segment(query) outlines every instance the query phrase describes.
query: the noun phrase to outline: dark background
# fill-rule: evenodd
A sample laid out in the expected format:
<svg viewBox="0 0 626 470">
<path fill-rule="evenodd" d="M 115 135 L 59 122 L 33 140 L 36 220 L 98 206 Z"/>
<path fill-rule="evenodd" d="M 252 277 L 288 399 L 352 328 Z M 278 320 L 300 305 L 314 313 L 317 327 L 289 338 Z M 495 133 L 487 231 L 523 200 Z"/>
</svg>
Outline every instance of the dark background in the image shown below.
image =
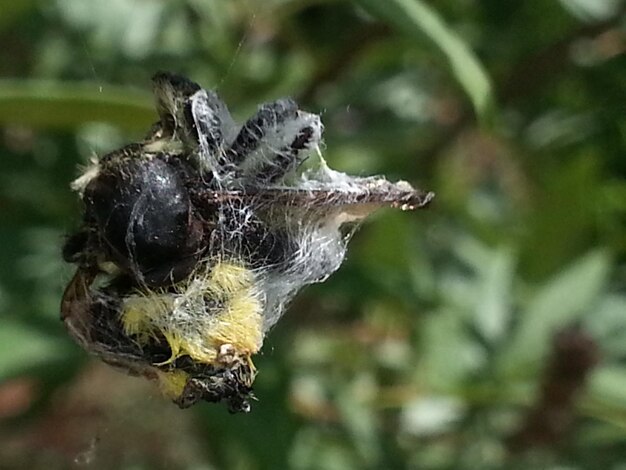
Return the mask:
<svg viewBox="0 0 626 470">
<path fill-rule="evenodd" d="M 0 0 L 0 468 L 339 469 L 626 468 L 626 44 L 624 2 L 617 0 L 445 0 L 422 2 L 415 0 L 185 0 Z M 368 221 L 353 238 L 345 266 L 325 283 L 304 290 L 270 334 L 258 359 L 257 401 L 249 415 L 230 416 L 223 407 L 203 404 L 182 412 L 159 396 L 153 385 L 117 372 L 89 358 L 66 334 L 59 319 L 59 298 L 73 271 L 59 260 L 63 236 L 79 223 L 80 204 L 68 186 L 92 155 L 99 155 L 142 136 L 155 117 L 149 79 L 156 70 L 180 72 L 218 92 L 241 120 L 259 104 L 283 96 L 295 97 L 304 109 L 321 114 L 325 125 L 325 156 L 331 167 L 359 175 L 384 174 L 437 192 L 436 201 L 428 211 L 412 213 L 385 211 Z"/>
</svg>

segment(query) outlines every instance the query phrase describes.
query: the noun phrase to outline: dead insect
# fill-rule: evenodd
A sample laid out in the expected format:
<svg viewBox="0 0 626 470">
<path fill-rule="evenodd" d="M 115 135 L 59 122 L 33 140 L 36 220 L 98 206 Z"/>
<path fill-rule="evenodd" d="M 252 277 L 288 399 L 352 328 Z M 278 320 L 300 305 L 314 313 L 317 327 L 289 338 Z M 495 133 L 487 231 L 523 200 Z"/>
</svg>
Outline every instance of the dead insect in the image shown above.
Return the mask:
<svg viewBox="0 0 626 470">
<path fill-rule="evenodd" d="M 67 240 L 63 253 L 66 261 L 77 264 L 76 273 L 66 289 L 61 306 L 62 317 L 71 335 L 87 350 L 108 363 L 158 382 L 163 392 L 182 408 L 202 400 L 226 403 L 231 411 L 248 411 L 256 371 L 251 357 L 260 350 L 266 332 L 280 319 L 286 304 L 304 285 L 324 281 L 343 261 L 352 226 L 378 207 L 391 206 L 406 210 L 425 207 L 434 195 L 416 190 L 405 182 L 391 183 L 380 177 L 356 178 L 329 169 L 318 150 L 323 128 L 319 116 L 302 111 L 290 98 L 263 105 L 243 126 L 236 125 L 218 95 L 182 77 L 161 72 L 153 78 L 159 119 L 143 142 L 133 143 L 100 158 L 73 183 L 85 205 L 83 226 Z M 302 164 L 312 152 L 317 154 L 317 163 L 302 170 Z"/>
</svg>

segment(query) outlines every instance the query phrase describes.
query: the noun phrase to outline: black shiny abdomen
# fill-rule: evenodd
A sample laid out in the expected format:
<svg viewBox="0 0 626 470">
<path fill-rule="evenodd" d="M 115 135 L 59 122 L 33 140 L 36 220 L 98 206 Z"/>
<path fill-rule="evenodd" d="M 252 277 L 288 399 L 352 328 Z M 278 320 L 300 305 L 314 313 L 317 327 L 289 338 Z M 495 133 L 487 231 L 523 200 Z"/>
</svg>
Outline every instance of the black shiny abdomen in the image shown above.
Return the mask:
<svg viewBox="0 0 626 470">
<path fill-rule="evenodd" d="M 190 200 L 178 167 L 167 161 L 165 156 L 158 155 L 150 158 L 124 158 L 104 166 L 97 177 L 87 185 L 84 197 L 87 217 L 96 222 L 102 246 L 114 262 L 123 269 L 130 271 L 148 284 L 158 284 L 186 277 L 193 267 L 199 238 L 196 234 Z"/>
</svg>

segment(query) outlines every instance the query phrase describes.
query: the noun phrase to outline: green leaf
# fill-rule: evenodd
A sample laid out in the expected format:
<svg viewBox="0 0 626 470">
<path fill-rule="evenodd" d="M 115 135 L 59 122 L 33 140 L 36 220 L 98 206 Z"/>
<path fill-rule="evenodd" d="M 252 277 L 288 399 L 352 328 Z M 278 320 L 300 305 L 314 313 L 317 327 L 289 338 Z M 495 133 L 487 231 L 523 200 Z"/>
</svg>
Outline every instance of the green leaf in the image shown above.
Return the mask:
<svg viewBox="0 0 626 470">
<path fill-rule="evenodd" d="M 0 125 L 9 124 L 19 124 L 37 128 L 73 129 L 88 121 L 108 122 L 132 131 L 144 131 L 156 118 L 151 98 L 149 93 L 128 88 L 82 82 L 77 83 L 30 80 L 0 80 Z"/>
<path fill-rule="evenodd" d="M 68 342 L 45 334 L 34 328 L 23 325 L 13 321 L 4 321 L 0 330 L 0 381 L 10 377 L 18 375 L 32 368 L 44 365 L 62 359 L 67 356 L 71 355 L 71 350 Z"/>
<path fill-rule="evenodd" d="M 610 259 L 606 251 L 595 251 L 578 260 L 566 270 L 558 275 L 539 290 L 529 303 L 522 317 L 510 344 L 502 357 L 504 369 L 510 372 L 525 364 L 537 363 L 548 350 L 550 340 L 557 330 L 577 320 L 591 308 L 606 284 L 610 266 Z"/>
<path fill-rule="evenodd" d="M 484 351 L 468 332 L 464 320 L 454 310 L 442 308 L 426 318 L 421 329 L 421 338 L 420 365 L 417 369 L 416 378 L 430 389 L 442 392 L 450 393 L 459 388 L 464 381 L 470 376 L 484 366 L 486 358 Z"/>
<path fill-rule="evenodd" d="M 514 279 L 516 258 L 511 249 L 501 248 L 494 251 L 489 263 L 484 266 L 481 273 L 480 298 L 475 311 L 475 322 L 477 328 L 486 339 L 492 342 L 501 340 L 510 319 L 511 309 L 511 295 Z"/>
<path fill-rule="evenodd" d="M 470 276 L 466 274 L 456 272 L 444 273 L 438 283 L 441 289 L 443 299 L 472 323 L 484 340 L 490 343 L 496 343 L 502 340 L 510 321 L 512 310 L 511 306 L 517 256 L 514 250 L 506 246 L 491 248 L 470 237 L 456 237 L 452 245 L 452 249 L 458 257 L 474 274 Z"/>
<path fill-rule="evenodd" d="M 484 68 L 471 50 L 455 32 L 443 20 L 436 11 L 420 0 L 356 0 L 356 2 L 374 16 L 390 24 L 395 28 L 410 36 L 421 39 L 425 36 L 433 42 L 447 58 L 453 74 L 468 95 L 478 116 L 484 120 L 488 120 L 493 109 L 494 100 L 491 82 Z"/>
</svg>

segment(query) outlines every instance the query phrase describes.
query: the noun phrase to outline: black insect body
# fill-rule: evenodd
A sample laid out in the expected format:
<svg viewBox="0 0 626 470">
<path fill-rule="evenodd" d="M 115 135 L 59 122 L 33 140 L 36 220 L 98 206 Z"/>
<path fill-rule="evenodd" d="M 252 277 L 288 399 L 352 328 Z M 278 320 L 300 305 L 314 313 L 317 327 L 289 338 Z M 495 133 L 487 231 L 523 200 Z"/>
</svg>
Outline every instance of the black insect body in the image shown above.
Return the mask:
<svg viewBox="0 0 626 470">
<path fill-rule="evenodd" d="M 358 178 L 330 170 L 320 155 L 317 167 L 301 169 L 302 163 L 320 146 L 322 126 L 318 116 L 304 112 L 289 98 L 264 105 L 242 126 L 237 126 L 217 95 L 180 76 L 160 72 L 153 78 L 159 118 L 144 141 L 133 143 L 100 158 L 72 185 L 80 194 L 85 206 L 83 226 L 67 240 L 62 256 L 78 268 L 64 295 L 61 310 L 67 329 L 83 347 L 110 364 L 157 382 L 165 395 L 184 408 L 199 401 L 226 402 L 231 411 L 248 411 L 256 370 L 251 359 L 260 349 L 265 335 L 281 316 L 288 301 L 305 285 L 324 280 L 341 266 L 350 232 L 344 229 L 382 205 L 411 209 L 426 206 L 434 195 L 416 190 L 406 182 L 391 183 L 380 177 Z"/>
<path fill-rule="evenodd" d="M 183 279 L 193 270 L 201 250 L 202 232 L 201 222 L 196 218 L 181 171 L 171 162 L 167 155 L 157 154 L 146 157 L 140 148 L 133 147 L 125 151 L 116 153 L 105 160 L 98 175 L 86 186 L 83 197 L 87 219 L 95 222 L 99 238 L 99 248 L 118 266 L 149 286 L 156 286 Z"/>
</svg>

